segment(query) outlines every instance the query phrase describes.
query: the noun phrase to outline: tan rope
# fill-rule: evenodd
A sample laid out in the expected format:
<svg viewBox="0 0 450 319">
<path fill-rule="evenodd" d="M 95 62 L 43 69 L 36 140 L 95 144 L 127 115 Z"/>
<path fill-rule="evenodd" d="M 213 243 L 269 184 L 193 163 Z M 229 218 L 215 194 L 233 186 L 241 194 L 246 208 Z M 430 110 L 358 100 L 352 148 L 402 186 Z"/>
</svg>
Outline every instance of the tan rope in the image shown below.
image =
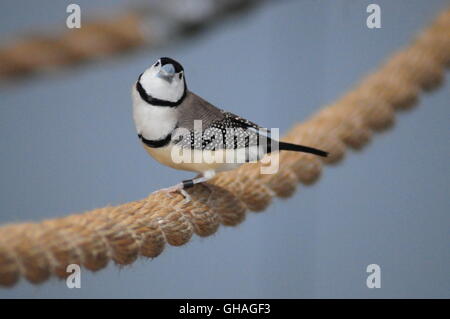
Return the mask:
<svg viewBox="0 0 450 319">
<path fill-rule="evenodd" d="M 186 13 L 184 1 L 166 1 L 158 3 L 150 3 L 137 10 L 132 10 L 106 19 L 83 22 L 81 29 L 70 29 L 57 36 L 42 35 L 34 33 L 0 47 L 0 81 L 27 75 L 33 72 L 45 70 L 51 70 L 80 63 L 97 58 L 102 58 L 135 49 L 144 45 L 154 47 L 166 44 L 178 36 L 192 34 L 205 29 L 214 23 L 222 20 L 236 11 L 240 12 L 250 9 L 263 0 L 204 0 L 190 4 L 198 7 L 194 16 Z"/>
<path fill-rule="evenodd" d="M 85 60 L 108 55 L 134 48 L 144 43 L 143 33 L 140 29 L 140 16 L 134 13 L 128 13 L 109 20 L 86 23 L 81 29 L 73 29 L 64 33 L 59 37 L 54 38 L 46 36 L 39 36 L 33 35 L 16 41 L 0 49 L 0 79 L 23 75 L 42 69 L 56 68 L 64 65 L 68 65 L 81 62 Z"/>
<path fill-rule="evenodd" d="M 305 184 L 312 184 L 319 176 L 323 162 L 317 157 L 302 153 L 282 152 L 280 156 L 280 171 L 273 175 L 260 175 L 260 164 L 247 164 L 236 170 L 220 174 L 212 181 L 210 188 L 199 184 L 190 191 L 193 201 L 185 205 L 181 194 L 170 198 L 164 194 L 153 194 L 144 199 L 116 206 L 100 208 L 85 213 L 41 222 L 6 225 L 0 228 L 0 284 L 10 286 L 16 283 L 21 276 L 33 283 L 43 282 L 53 275 L 63 278 L 67 275 L 66 266 L 73 263 L 82 265 L 89 270 L 95 271 L 105 267 L 110 259 L 120 265 L 131 264 L 138 256 L 155 257 L 162 252 L 166 244 L 177 246 L 187 243 L 194 233 L 203 237 L 215 233 L 220 224 L 231 226 L 236 225 L 243 221 L 247 210 L 261 211 L 269 205 L 273 196 L 287 197 L 293 194 L 299 181 Z M 314 146 L 331 152 L 325 163 L 334 163 L 342 159 L 347 147 L 360 148 L 369 141 L 373 132 L 387 127 L 393 123 L 395 110 L 411 107 L 417 99 L 421 89 L 430 90 L 442 82 L 445 68 L 450 63 L 450 10 L 441 14 L 432 25 L 420 34 L 411 45 L 393 56 L 374 73 L 366 78 L 350 92 L 331 105 L 324 108 L 304 123 L 295 126 L 286 136 L 285 140 Z"/>
</svg>

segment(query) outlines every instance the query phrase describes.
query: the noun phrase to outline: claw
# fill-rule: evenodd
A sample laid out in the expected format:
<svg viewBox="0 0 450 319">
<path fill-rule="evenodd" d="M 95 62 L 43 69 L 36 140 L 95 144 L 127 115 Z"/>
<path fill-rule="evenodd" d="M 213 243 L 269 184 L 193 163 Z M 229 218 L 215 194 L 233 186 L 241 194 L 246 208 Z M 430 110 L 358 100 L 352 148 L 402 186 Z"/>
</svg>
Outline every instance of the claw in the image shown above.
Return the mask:
<svg viewBox="0 0 450 319">
<path fill-rule="evenodd" d="M 190 202 L 191 202 L 192 198 L 191 197 L 187 191 L 183 189 L 181 189 L 180 192 L 184 197 L 184 201 L 186 204 Z"/>
<path fill-rule="evenodd" d="M 154 192 L 152 194 L 164 192 L 167 196 L 171 198 L 173 197 L 172 194 L 175 193 L 180 193 L 185 199 L 185 203 L 189 203 L 190 202 L 192 198 L 191 197 L 184 188 L 184 187 L 183 183 L 180 183 L 173 186 L 166 188 L 161 189 Z"/>
</svg>

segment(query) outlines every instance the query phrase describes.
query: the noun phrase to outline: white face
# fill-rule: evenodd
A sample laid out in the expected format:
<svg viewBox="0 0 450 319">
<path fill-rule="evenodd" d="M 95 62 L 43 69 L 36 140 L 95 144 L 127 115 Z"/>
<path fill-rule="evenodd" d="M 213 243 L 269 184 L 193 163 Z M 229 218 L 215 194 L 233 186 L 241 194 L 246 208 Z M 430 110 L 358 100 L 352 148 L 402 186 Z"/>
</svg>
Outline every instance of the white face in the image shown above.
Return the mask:
<svg viewBox="0 0 450 319">
<path fill-rule="evenodd" d="M 175 68 L 173 64 L 167 63 L 163 66 L 160 59 L 144 72 L 140 78 L 140 82 L 146 93 L 155 98 L 160 99 L 165 101 L 176 102 L 183 96 L 185 90 L 184 71 L 175 72 Z"/>
</svg>

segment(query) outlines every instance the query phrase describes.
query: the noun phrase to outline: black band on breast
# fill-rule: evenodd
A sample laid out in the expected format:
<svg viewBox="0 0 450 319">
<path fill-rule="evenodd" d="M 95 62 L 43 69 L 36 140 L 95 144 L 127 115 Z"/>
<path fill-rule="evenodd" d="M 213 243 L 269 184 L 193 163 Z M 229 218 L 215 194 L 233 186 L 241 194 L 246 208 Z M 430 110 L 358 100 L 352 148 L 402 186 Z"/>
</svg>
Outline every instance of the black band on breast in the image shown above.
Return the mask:
<svg viewBox="0 0 450 319">
<path fill-rule="evenodd" d="M 140 83 L 140 81 L 142 74 L 141 75 L 136 83 L 136 89 L 143 100 L 152 105 L 158 106 L 175 107 L 181 104 L 185 98 L 187 89 L 185 84 L 185 89 L 183 94 L 181 98 L 178 101 L 174 102 L 169 101 L 156 98 L 153 97 L 146 92 Z"/>
<path fill-rule="evenodd" d="M 172 136 L 170 132 L 165 138 L 158 140 L 148 140 L 144 138 L 141 134 L 138 134 L 138 136 L 144 144 L 151 148 L 158 148 L 163 147 L 169 144 Z"/>
</svg>

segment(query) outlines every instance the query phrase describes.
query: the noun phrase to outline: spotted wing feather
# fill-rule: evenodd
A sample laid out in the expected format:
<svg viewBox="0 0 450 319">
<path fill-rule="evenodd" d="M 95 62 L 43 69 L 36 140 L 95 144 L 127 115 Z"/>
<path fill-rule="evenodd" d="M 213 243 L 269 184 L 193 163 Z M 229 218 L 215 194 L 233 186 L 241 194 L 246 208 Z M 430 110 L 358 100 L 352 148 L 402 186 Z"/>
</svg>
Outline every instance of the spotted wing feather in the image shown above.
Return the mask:
<svg viewBox="0 0 450 319">
<path fill-rule="evenodd" d="M 214 106 L 193 93 L 189 92 L 179 111 L 180 111 L 178 127 L 189 131 L 187 135 L 175 137 L 175 143 L 185 148 L 208 150 L 229 149 L 235 149 L 244 148 L 258 144 L 259 130 L 263 128 L 252 122 L 229 112 L 224 111 Z M 201 131 L 194 127 L 194 120 L 201 120 Z"/>
</svg>

